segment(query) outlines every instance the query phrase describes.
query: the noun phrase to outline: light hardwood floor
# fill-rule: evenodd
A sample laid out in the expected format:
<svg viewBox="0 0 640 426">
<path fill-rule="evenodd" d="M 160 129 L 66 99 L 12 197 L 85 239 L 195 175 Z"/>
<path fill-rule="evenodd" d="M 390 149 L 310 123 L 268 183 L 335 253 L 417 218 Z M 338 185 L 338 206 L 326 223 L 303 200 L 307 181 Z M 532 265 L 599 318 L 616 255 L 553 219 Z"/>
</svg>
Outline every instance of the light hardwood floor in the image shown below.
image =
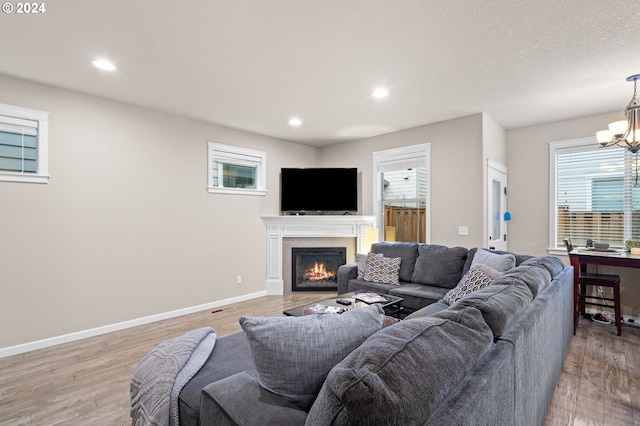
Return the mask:
<svg viewBox="0 0 640 426">
<path fill-rule="evenodd" d="M 198 327 L 212 326 L 221 337 L 239 330 L 238 317 L 243 316 L 280 316 L 283 310 L 323 298 L 327 293 L 301 293 L 290 295 L 265 297 L 224 307 L 219 310 L 202 312 L 27 353 L 0 359 L 0 425 L 68 425 L 73 426 L 106 425 L 130 425 L 129 410 L 129 380 L 136 365 L 145 354 L 160 342 Z M 640 425 L 640 329 L 624 326 L 622 337 L 616 336 L 614 325 L 604 325 L 585 321 L 580 324 L 546 418 L 545 425 Z"/>
</svg>

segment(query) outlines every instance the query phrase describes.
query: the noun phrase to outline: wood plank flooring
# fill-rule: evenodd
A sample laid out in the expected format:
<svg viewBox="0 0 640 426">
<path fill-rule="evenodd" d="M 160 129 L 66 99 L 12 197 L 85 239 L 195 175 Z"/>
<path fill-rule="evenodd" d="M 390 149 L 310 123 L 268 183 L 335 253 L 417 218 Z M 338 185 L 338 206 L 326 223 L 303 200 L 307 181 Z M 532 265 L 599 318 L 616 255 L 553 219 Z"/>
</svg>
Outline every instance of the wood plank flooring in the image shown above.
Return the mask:
<svg viewBox="0 0 640 426">
<path fill-rule="evenodd" d="M 239 331 L 238 317 L 243 316 L 278 316 L 286 309 L 321 299 L 328 293 L 302 292 L 283 296 L 268 296 L 211 311 L 201 312 L 44 349 L 0 359 L 0 426 L 39 425 L 92 426 L 130 425 L 129 410 L 129 380 L 135 367 L 142 357 L 158 343 L 198 327 L 211 326 L 222 336 Z M 582 321 L 573 340 L 569 354 L 545 421 L 545 425 L 640 425 L 640 328 L 624 327 L 622 337 L 616 336 L 614 325 L 605 325 Z"/>
</svg>

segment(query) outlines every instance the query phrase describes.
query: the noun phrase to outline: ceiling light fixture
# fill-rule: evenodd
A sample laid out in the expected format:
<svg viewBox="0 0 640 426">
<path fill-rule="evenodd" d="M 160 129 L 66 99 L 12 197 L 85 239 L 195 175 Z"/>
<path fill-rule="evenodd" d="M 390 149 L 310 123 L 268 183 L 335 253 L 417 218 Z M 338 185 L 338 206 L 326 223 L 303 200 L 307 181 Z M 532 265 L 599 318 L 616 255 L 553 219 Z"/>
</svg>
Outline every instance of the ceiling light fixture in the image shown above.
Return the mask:
<svg viewBox="0 0 640 426">
<path fill-rule="evenodd" d="M 389 91 L 386 89 L 381 87 L 376 89 L 375 89 L 373 93 L 372 94 L 373 97 L 378 98 L 384 98 L 388 96 L 389 95 Z"/>
<path fill-rule="evenodd" d="M 302 120 L 301 119 L 297 117 L 294 117 L 289 120 L 289 124 L 294 127 L 297 127 L 301 125 L 302 124 Z"/>
<path fill-rule="evenodd" d="M 115 65 L 109 61 L 103 59 L 93 60 L 92 64 L 96 67 L 102 70 L 109 71 L 115 71 L 116 69 Z"/>
<path fill-rule="evenodd" d="M 637 96 L 637 82 L 640 78 L 640 73 L 629 77 L 625 80 L 634 83 L 634 89 L 633 96 L 626 108 L 624 112 L 627 119 L 613 122 L 608 125 L 608 130 L 604 130 L 596 132 L 596 138 L 601 147 L 618 146 L 623 147 L 627 149 L 636 156 L 635 182 L 634 187 L 640 187 L 638 180 L 638 152 L 640 149 L 640 128 L 639 111 L 640 107 Z"/>
</svg>

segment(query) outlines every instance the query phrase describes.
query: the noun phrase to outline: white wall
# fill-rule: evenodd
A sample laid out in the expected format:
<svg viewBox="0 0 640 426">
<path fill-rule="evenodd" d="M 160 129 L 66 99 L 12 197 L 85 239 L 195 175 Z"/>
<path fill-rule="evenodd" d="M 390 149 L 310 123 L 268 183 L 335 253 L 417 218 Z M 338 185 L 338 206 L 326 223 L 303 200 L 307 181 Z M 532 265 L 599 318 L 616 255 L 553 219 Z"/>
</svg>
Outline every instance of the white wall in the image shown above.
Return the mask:
<svg viewBox="0 0 640 426">
<path fill-rule="evenodd" d="M 0 257 L 2 264 L 0 271 L 0 348 L 8 347 L 225 299 L 264 291 L 266 264 L 265 226 L 259 216 L 277 214 L 279 209 L 279 171 L 281 167 L 316 166 L 317 149 L 297 144 L 11 78 L 0 75 L 0 103 L 50 111 L 49 152 L 50 181 L 47 185 L 0 182 Z M 267 197 L 209 194 L 206 190 L 207 140 L 267 151 Z M 242 275 L 243 284 L 236 284 L 236 275 Z"/>
</svg>

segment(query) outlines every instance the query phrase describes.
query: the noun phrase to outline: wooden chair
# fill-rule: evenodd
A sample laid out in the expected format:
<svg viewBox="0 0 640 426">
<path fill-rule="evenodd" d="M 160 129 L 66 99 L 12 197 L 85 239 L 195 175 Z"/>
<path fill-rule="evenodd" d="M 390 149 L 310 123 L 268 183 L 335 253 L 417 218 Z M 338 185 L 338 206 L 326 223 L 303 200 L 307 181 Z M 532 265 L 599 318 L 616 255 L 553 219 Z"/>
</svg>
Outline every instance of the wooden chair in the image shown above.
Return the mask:
<svg viewBox="0 0 640 426">
<path fill-rule="evenodd" d="M 577 327 L 579 316 L 585 313 L 585 305 L 605 307 L 612 307 L 604 303 L 606 301 L 613 302 L 614 306 L 614 320 L 616 324 L 618 337 L 621 335 L 621 324 L 620 281 L 620 277 L 617 275 L 586 273 L 586 265 L 580 265 L 579 258 L 576 254 L 572 254 L 573 246 L 570 238 L 565 238 L 564 242 L 570 258 L 571 264 L 574 268 L 579 273 L 578 280 L 579 285 L 574 288 L 575 293 L 574 297 L 575 301 L 574 306 L 574 335 Z M 590 296 L 587 291 L 589 287 L 607 287 L 613 289 L 613 298 L 608 298 L 599 296 Z"/>
</svg>

